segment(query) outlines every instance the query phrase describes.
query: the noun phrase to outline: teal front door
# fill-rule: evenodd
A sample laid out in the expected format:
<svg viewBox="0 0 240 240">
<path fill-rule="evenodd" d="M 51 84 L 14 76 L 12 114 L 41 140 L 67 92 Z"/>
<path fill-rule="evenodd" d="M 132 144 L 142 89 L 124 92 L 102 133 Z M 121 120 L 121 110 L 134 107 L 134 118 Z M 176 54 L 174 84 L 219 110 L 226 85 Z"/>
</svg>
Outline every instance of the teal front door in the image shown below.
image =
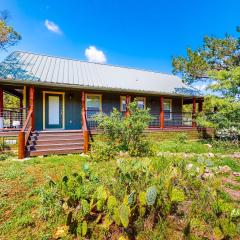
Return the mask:
<svg viewBox="0 0 240 240">
<path fill-rule="evenodd" d="M 56 94 L 46 93 L 45 96 L 45 119 L 45 127 L 48 129 L 59 129 L 63 128 L 63 95 L 61 94 Z"/>
</svg>

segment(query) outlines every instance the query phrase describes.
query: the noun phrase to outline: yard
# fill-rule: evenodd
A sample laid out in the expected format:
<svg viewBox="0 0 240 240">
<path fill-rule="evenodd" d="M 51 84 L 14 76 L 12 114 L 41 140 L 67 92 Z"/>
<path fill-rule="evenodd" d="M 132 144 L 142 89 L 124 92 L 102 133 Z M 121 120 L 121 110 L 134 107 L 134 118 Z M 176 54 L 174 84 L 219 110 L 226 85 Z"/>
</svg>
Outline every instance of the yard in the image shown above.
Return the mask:
<svg viewBox="0 0 240 240">
<path fill-rule="evenodd" d="M 150 157 L 134 158 L 124 154 L 118 155 L 115 160 L 95 162 L 89 156 L 74 155 L 41 157 L 23 161 L 14 160 L 14 155 L 0 162 L 0 239 L 74 239 L 74 235 L 82 236 L 82 239 L 181 239 L 185 237 L 189 239 L 239 239 L 240 229 L 239 221 L 240 217 L 240 179 L 237 175 L 240 171 L 239 147 L 231 144 L 200 141 L 189 141 L 182 143 L 171 140 L 167 140 L 158 144 L 157 155 Z M 78 221 L 78 228 L 74 229 L 75 222 Z M 120 216 L 115 216 L 117 211 Z M 77 211 L 78 217 L 74 216 Z"/>
</svg>

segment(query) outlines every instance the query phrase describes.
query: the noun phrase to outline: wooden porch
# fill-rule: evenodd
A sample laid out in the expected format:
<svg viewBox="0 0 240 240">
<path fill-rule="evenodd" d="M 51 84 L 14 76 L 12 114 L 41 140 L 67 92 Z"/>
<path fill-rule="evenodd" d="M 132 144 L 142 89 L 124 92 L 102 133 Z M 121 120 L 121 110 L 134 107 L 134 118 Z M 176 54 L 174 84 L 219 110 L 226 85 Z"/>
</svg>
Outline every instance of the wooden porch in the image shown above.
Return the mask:
<svg viewBox="0 0 240 240">
<path fill-rule="evenodd" d="M 34 86 L 28 86 L 28 92 L 26 91 L 26 87 L 22 86 L 19 91 L 5 87 L 0 87 L 0 136 L 18 136 L 18 155 L 19 159 L 25 158 L 27 156 L 33 156 L 55 154 L 62 154 L 78 152 L 88 152 L 89 144 L 89 136 L 96 133 L 97 124 L 93 116 L 100 112 L 99 111 L 89 110 L 86 106 L 86 93 L 82 91 L 78 93 L 81 94 L 81 112 L 82 130 L 76 130 L 46 131 L 36 130 L 35 125 L 36 112 L 35 105 L 35 101 L 36 90 Z M 192 112 L 174 111 L 164 111 L 164 100 L 165 96 L 159 96 L 159 111 L 150 111 L 153 118 L 145 132 L 156 132 L 179 131 L 188 131 L 192 129 L 197 129 L 195 118 L 198 104 L 198 111 L 201 112 L 203 99 L 198 99 L 195 97 L 183 99 L 183 104 L 192 104 Z M 20 107 L 17 109 L 4 109 L 3 96 L 4 91 L 19 97 L 20 103 Z M 132 96 L 126 94 L 126 107 L 125 111 L 121 111 L 123 117 L 128 117 L 129 115 L 128 104 L 130 103 Z M 110 114 L 111 111 L 107 111 L 101 110 L 105 114 Z"/>
</svg>

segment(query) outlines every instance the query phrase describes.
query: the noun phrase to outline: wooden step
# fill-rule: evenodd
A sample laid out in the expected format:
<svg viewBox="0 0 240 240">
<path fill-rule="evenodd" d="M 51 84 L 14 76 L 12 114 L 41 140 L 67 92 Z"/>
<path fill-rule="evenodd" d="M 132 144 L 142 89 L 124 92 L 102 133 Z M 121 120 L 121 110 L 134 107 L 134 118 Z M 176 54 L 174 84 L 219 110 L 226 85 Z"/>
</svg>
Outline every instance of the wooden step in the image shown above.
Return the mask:
<svg viewBox="0 0 240 240">
<path fill-rule="evenodd" d="M 83 147 L 75 147 L 77 148 L 72 148 L 60 149 L 60 148 L 44 150 L 36 150 L 30 151 L 30 156 L 42 156 L 58 154 L 63 154 L 78 153 L 82 153 L 83 151 Z"/>
<path fill-rule="evenodd" d="M 36 140 L 41 140 L 48 139 L 46 140 L 62 139 L 76 139 L 83 138 L 83 134 L 63 134 L 59 135 L 43 135 L 35 136 L 33 135 L 32 134 L 31 139 Z"/>
<path fill-rule="evenodd" d="M 33 131 L 32 134 L 47 134 L 45 135 L 50 134 L 57 134 L 72 133 L 81 133 L 84 131 L 80 130 L 55 130 L 53 131 Z"/>
<path fill-rule="evenodd" d="M 76 143 L 83 144 L 84 140 L 82 137 L 77 137 L 79 138 L 70 139 L 66 139 L 62 138 L 58 139 L 50 139 L 52 140 L 46 139 L 31 139 L 29 140 L 29 144 L 31 145 L 35 144 L 36 145 L 43 145 L 60 144 L 67 144 L 74 143 L 72 144 Z"/>
<path fill-rule="evenodd" d="M 58 149 L 75 148 L 82 148 L 83 146 L 83 142 L 66 143 L 64 143 L 56 144 L 54 141 L 54 144 L 38 144 L 30 146 L 29 146 L 31 151 L 37 150 L 41 150 Z"/>
</svg>

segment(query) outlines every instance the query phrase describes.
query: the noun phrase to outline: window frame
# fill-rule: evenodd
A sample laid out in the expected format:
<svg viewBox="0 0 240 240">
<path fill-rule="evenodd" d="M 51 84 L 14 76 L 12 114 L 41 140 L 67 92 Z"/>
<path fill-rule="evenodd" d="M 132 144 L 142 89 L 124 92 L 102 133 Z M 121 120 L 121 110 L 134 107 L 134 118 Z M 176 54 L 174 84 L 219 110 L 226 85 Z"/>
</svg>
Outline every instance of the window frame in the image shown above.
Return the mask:
<svg viewBox="0 0 240 240">
<path fill-rule="evenodd" d="M 86 92 L 85 99 L 85 106 L 86 112 L 88 110 L 87 103 L 87 99 L 90 95 L 90 97 L 93 96 L 99 96 L 100 102 L 100 107 L 99 111 L 102 112 L 102 94 L 87 93 Z"/>
<path fill-rule="evenodd" d="M 145 97 L 137 96 L 139 97 L 135 97 L 136 102 L 137 101 L 142 100 L 144 101 L 144 108 L 143 108 L 145 111 L 146 107 L 146 97 Z"/>
<path fill-rule="evenodd" d="M 169 116 L 171 117 L 167 118 L 165 116 L 165 109 L 162 110 L 164 111 L 164 120 L 169 121 L 167 120 L 172 120 L 172 99 L 170 98 L 165 98 L 163 102 L 163 108 L 164 108 L 164 101 L 168 100 L 170 104 L 170 115 Z"/>
<path fill-rule="evenodd" d="M 122 112 L 126 112 L 127 109 L 127 105 L 125 110 L 123 110 L 122 100 L 125 100 L 126 103 L 126 96 L 120 96 L 120 111 Z"/>
</svg>

